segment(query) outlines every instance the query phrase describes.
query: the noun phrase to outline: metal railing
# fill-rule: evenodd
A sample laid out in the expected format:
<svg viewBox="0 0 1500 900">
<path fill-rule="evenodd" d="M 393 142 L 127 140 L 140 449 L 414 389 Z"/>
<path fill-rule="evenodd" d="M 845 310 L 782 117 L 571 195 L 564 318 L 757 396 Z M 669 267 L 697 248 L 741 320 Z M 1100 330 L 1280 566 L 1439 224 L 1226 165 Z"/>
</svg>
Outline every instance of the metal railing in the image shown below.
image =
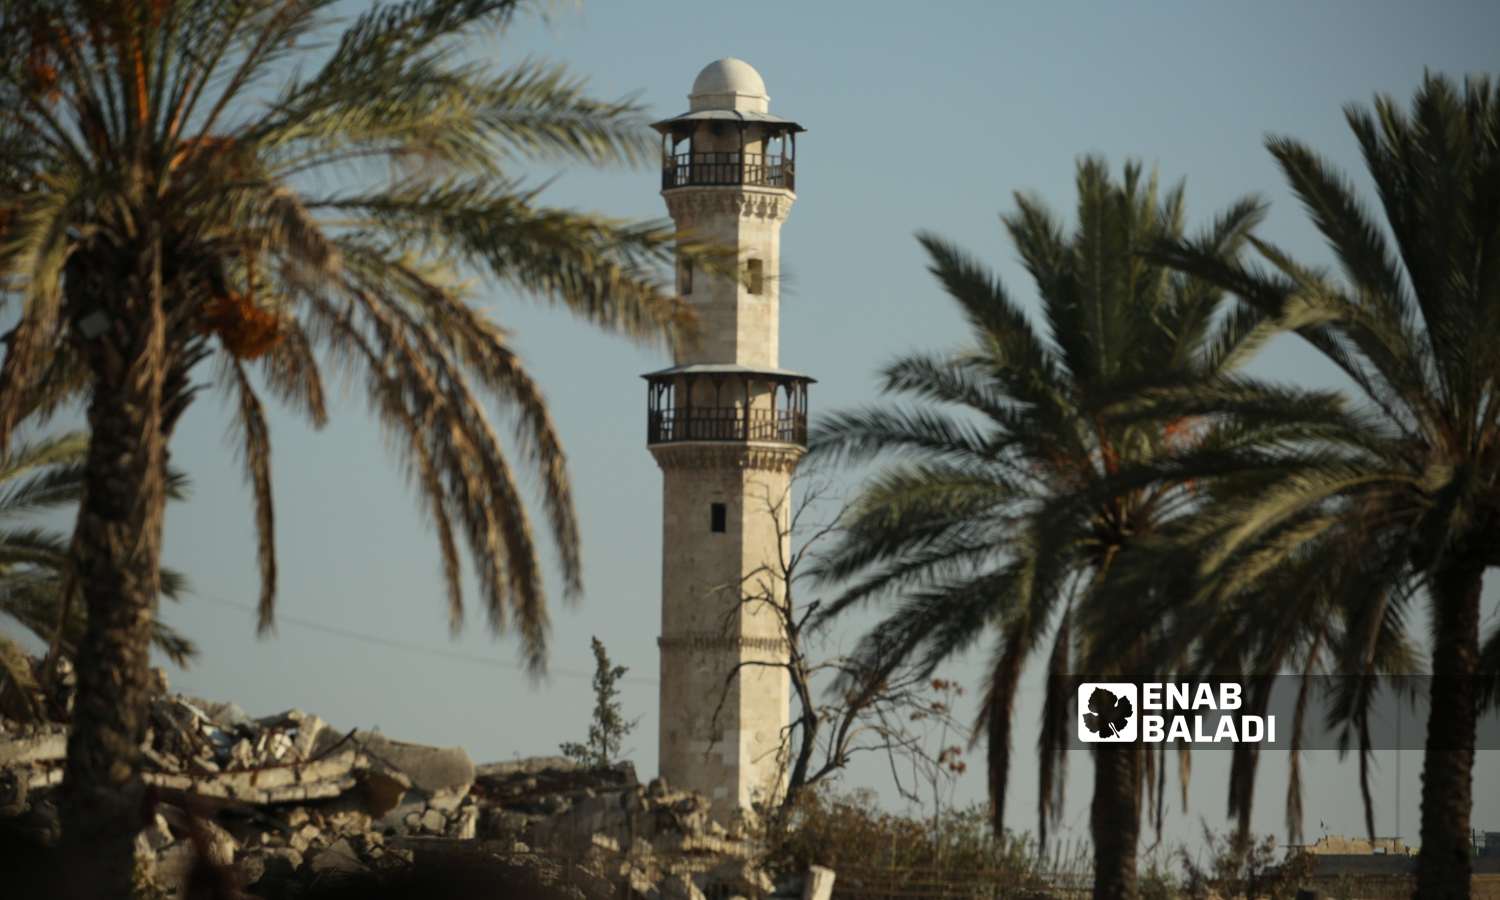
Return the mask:
<svg viewBox="0 0 1500 900">
<path fill-rule="evenodd" d="M 795 190 L 795 176 L 793 162 L 782 155 L 769 154 L 729 152 L 685 153 L 670 156 L 664 161 L 662 183 L 663 189 L 692 186 L 749 185 Z"/>
<path fill-rule="evenodd" d="M 694 407 L 690 409 L 666 409 L 650 411 L 648 415 L 648 444 L 690 441 L 761 441 L 805 445 L 807 432 L 805 412 L 777 411 L 731 407 Z"/>
</svg>

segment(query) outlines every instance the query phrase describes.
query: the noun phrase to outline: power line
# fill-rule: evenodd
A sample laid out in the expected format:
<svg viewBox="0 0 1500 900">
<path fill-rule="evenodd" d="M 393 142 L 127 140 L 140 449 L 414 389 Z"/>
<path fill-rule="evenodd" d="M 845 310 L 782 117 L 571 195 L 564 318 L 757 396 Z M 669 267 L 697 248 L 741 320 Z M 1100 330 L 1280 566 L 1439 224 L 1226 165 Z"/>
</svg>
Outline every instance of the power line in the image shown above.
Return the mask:
<svg viewBox="0 0 1500 900">
<path fill-rule="evenodd" d="M 377 646 L 451 660 L 526 673 L 524 664 L 510 660 L 503 660 L 460 651 L 444 650 L 414 643 L 387 638 L 288 615 L 277 614 L 277 624 L 286 623 L 333 636 Z M 547 676 L 592 680 L 594 672 L 577 669 L 548 667 Z M 259 612 L 255 606 L 215 596 L 195 594 L 195 598 L 205 599 L 255 615 Z M 619 680 L 629 683 L 655 687 L 660 683 L 657 679 L 628 675 Z"/>
</svg>

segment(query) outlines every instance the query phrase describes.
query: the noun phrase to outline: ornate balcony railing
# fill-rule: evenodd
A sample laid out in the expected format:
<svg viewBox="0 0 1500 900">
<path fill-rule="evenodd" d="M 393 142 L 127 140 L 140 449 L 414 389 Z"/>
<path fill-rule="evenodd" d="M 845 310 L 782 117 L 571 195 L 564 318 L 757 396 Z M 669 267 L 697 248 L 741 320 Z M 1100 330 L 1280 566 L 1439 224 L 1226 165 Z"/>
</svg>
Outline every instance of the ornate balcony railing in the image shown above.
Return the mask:
<svg viewBox="0 0 1500 900">
<path fill-rule="evenodd" d="M 648 444 L 694 441 L 760 441 L 786 443 L 802 446 L 806 444 L 807 430 L 805 412 L 731 407 L 694 407 L 690 409 L 659 409 L 648 412 Z"/>
<path fill-rule="evenodd" d="M 793 162 L 783 155 L 730 152 L 685 153 L 668 156 L 663 162 L 662 189 L 694 186 L 750 185 L 795 190 L 795 175 Z"/>
</svg>

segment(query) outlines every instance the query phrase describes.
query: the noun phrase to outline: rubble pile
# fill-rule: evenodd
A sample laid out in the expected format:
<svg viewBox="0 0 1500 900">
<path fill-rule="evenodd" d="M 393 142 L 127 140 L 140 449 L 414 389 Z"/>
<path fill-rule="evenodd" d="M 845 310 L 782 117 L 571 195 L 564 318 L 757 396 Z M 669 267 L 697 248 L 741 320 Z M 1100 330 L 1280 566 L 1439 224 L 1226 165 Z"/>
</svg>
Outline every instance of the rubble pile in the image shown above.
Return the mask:
<svg viewBox="0 0 1500 900">
<path fill-rule="evenodd" d="M 480 835 L 523 852 L 535 847 L 583 861 L 591 871 L 602 871 L 644 897 L 701 898 L 706 888 L 721 896 L 770 896 L 777 887 L 751 863 L 756 847 L 739 826 L 729 830 L 710 818 L 707 798 L 692 792 L 671 790 L 661 778 L 642 786 L 629 763 L 602 769 L 585 769 L 562 757 L 545 757 L 479 766 L 472 792 L 481 801 Z"/>
<path fill-rule="evenodd" d="M 670 790 L 660 779 L 642 786 L 629 763 L 606 769 L 582 769 L 566 759 L 550 757 L 476 766 L 464 750 L 403 743 L 366 730 L 339 731 L 317 716 L 296 710 L 254 719 L 237 706 L 171 694 L 159 669 L 143 755 L 155 816 L 136 840 L 140 871 L 165 897 L 176 894 L 201 851 L 213 863 L 235 867 L 239 881 L 252 895 L 315 883 L 321 879 L 481 857 L 527 868 L 580 900 L 629 896 L 657 900 L 701 900 L 706 896 L 802 896 L 800 886 L 786 885 L 783 895 L 752 863 L 752 842 L 743 834 L 710 820 L 707 800 L 694 793 Z M 58 836 L 56 797 L 66 750 L 70 676 L 65 663 L 56 680 L 57 695 L 35 699 L 51 721 L 27 724 L 0 717 L 0 816 L 52 841 Z"/>
</svg>

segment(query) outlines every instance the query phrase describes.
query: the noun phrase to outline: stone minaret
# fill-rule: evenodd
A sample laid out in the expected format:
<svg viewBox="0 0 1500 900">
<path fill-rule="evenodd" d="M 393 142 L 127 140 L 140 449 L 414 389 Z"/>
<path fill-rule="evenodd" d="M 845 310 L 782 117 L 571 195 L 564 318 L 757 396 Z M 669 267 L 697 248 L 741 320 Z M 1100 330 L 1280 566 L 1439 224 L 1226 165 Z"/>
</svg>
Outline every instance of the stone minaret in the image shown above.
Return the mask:
<svg viewBox="0 0 1500 900">
<path fill-rule="evenodd" d="M 785 603 L 784 586 L 774 575 L 786 548 L 790 478 L 805 449 L 807 377 L 778 368 L 779 232 L 795 198 L 794 147 L 798 124 L 769 114 L 764 82 L 750 64 L 725 58 L 704 68 L 693 84 L 689 112 L 655 124 L 663 136 L 662 195 L 684 238 L 737 250 L 739 278 L 679 266 L 679 288 L 697 312 L 701 335 L 697 345 L 680 353 L 672 368 L 648 374 L 648 446 L 664 473 L 664 510 L 659 753 L 661 774 L 671 786 L 698 790 L 711 798 L 718 818 L 778 797 L 782 789 L 778 749 L 789 722 L 789 683 L 784 669 L 743 665 L 724 694 L 725 683 L 741 662 L 785 660 L 787 651 L 777 615 L 764 599 Z"/>
</svg>

